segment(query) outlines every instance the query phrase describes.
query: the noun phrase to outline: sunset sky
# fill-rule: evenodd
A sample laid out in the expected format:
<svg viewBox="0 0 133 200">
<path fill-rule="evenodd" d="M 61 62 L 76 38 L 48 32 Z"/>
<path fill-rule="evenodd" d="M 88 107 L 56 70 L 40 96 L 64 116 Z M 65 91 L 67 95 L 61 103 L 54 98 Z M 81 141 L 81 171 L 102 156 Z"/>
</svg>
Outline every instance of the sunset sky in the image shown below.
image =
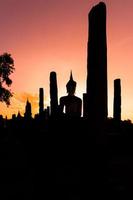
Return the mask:
<svg viewBox="0 0 133 200">
<path fill-rule="evenodd" d="M 11 53 L 12 57 L 14 58 L 16 70 L 12 76 L 13 83 L 11 88 L 14 93 L 14 96 L 11 101 L 11 105 L 8 109 L 4 103 L 0 103 L 0 114 L 11 116 L 13 113 L 17 113 L 19 109 L 23 115 L 25 103 L 27 98 L 32 102 L 33 110 L 33 114 L 38 111 L 38 95 L 39 87 L 43 87 L 45 91 L 45 108 L 49 103 L 49 75 L 52 70 L 57 72 L 58 88 L 59 98 L 64 95 L 66 95 L 66 82 L 69 80 L 70 70 L 72 70 L 74 79 L 77 83 L 76 95 L 82 98 L 82 93 L 86 91 L 87 42 L 88 34 L 88 13 L 92 7 L 100 1 L 95 0 L 0 0 L 0 54 L 6 52 Z M 108 94 L 109 116 L 112 116 L 113 100 L 113 81 L 117 78 L 121 78 L 122 84 L 122 119 L 133 119 L 133 0 L 105 0 L 107 7 L 107 28 L 108 62 Z"/>
</svg>

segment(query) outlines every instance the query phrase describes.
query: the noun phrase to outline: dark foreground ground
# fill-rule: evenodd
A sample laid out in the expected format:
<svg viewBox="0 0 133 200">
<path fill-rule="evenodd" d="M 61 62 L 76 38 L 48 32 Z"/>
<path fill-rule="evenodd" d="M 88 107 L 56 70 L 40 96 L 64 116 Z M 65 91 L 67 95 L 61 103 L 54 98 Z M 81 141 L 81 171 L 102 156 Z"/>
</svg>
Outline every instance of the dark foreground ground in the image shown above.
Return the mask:
<svg viewBox="0 0 133 200">
<path fill-rule="evenodd" d="M 53 123 L 46 129 L 34 127 L 32 126 L 28 128 L 2 129 L 1 131 L 0 146 L 0 199 L 35 199 L 46 199 L 73 200 L 102 198 L 107 199 L 114 199 L 116 196 L 128 199 L 128 196 L 133 197 L 133 144 L 132 129 L 125 129 L 123 134 L 116 132 L 108 131 L 108 133 L 101 134 L 98 130 L 96 135 L 92 129 L 91 131 L 87 130 L 87 124 L 85 125 L 76 122 L 72 124 L 59 122 L 59 124 Z"/>
</svg>

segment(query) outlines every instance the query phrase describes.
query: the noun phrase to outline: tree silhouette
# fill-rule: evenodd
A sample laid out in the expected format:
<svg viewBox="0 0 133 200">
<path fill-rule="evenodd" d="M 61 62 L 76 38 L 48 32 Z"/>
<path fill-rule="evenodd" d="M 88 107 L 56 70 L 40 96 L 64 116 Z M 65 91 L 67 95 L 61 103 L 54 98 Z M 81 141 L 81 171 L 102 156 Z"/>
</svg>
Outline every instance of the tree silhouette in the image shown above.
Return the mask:
<svg viewBox="0 0 133 200">
<path fill-rule="evenodd" d="M 11 54 L 7 53 L 3 53 L 5 54 L 0 55 L 0 100 L 1 102 L 5 102 L 7 106 L 10 105 L 10 98 L 11 98 L 13 94 L 12 93 L 12 92 L 7 88 L 11 86 L 12 82 L 12 81 L 9 77 L 13 72 L 15 70 L 14 65 L 14 61 L 12 57 L 11 58 Z"/>
</svg>

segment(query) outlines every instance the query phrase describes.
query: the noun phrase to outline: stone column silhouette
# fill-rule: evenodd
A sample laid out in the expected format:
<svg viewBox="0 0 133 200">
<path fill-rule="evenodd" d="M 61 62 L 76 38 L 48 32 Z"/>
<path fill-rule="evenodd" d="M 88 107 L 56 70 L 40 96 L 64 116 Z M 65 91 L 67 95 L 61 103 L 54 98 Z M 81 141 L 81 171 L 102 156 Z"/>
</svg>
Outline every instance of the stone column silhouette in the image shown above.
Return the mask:
<svg viewBox="0 0 133 200">
<path fill-rule="evenodd" d="M 106 5 L 102 2 L 100 2 L 100 3 L 93 7 L 90 12 L 88 16 L 89 22 L 89 36 L 88 40 L 87 65 L 87 88 L 88 104 L 87 102 L 88 117 L 91 122 L 99 123 L 101 124 L 106 120 L 108 111 L 107 106 L 107 54 L 106 33 Z"/>
<path fill-rule="evenodd" d="M 121 119 L 121 80 L 119 79 L 115 79 L 114 82 L 114 99 L 113 112 L 113 116 L 115 120 L 120 121 Z"/>
<path fill-rule="evenodd" d="M 39 88 L 39 114 L 41 115 L 43 113 L 44 109 L 44 92 L 43 88 Z"/>
<path fill-rule="evenodd" d="M 50 107 L 51 111 L 51 116 L 55 118 L 57 116 L 58 108 L 58 92 L 57 83 L 56 72 L 51 72 L 50 75 L 50 103 L 51 109 Z"/>
</svg>

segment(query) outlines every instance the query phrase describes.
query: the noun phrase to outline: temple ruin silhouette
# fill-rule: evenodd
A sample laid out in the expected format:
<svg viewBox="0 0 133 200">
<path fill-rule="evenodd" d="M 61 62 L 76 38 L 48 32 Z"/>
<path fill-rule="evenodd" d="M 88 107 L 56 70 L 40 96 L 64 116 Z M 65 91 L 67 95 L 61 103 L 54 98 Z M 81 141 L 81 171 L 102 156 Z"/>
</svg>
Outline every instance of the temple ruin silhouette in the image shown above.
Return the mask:
<svg viewBox="0 0 133 200">
<path fill-rule="evenodd" d="M 132 187 L 133 189 L 133 141 L 133 125 L 131 120 L 121 120 L 121 79 L 114 80 L 114 101 L 112 102 L 113 108 L 113 117 L 109 118 L 107 102 L 108 98 L 107 81 L 107 49 L 106 26 L 106 7 L 105 3 L 101 2 L 91 9 L 88 15 L 88 23 L 89 29 L 87 51 L 87 70 L 86 93 L 83 94 L 83 100 L 75 96 L 76 86 L 78 87 L 78 82 L 71 72 L 66 85 L 67 95 L 58 99 L 58 92 L 57 75 L 55 71 L 50 72 L 49 83 L 50 105 L 46 107 L 45 96 L 45 87 L 38 90 L 38 113 L 32 117 L 32 106 L 29 98 L 27 99 L 24 110 L 24 116 L 19 112 L 10 119 L 5 118 L 0 114 L 0 159 L 1 163 L 0 178 L 0 183 L 2 192 L 0 194 L 4 194 L 4 199 L 25 199 L 26 197 L 30 200 L 43 199 L 74 200 L 87 199 L 100 199 L 98 198 L 112 199 L 116 196 L 115 191 L 122 195 L 125 199 L 129 199 L 127 195 L 133 196 Z"/>
<path fill-rule="evenodd" d="M 32 115 L 32 108 L 31 104 L 27 98 L 27 102 L 26 103 L 24 117 L 27 119 L 31 119 Z"/>
<path fill-rule="evenodd" d="M 106 16 L 106 6 L 104 2 L 100 2 L 100 3 L 92 7 L 92 8 L 88 14 L 88 32 L 87 55 L 87 70 L 86 91 L 83 95 L 83 100 L 75 96 L 76 85 L 77 83 L 73 80 L 73 76 L 71 71 L 70 79 L 66 85 L 68 95 L 63 97 L 58 98 L 58 94 L 57 75 L 55 71 L 50 72 L 50 76 L 49 80 L 50 82 L 49 86 L 50 96 L 50 107 L 44 108 L 44 89 L 39 87 L 39 113 L 35 115 L 35 119 L 39 117 L 42 119 L 40 120 L 59 119 L 64 118 L 70 119 L 74 118 L 78 120 L 79 119 L 83 119 L 88 121 L 88 126 L 92 127 L 92 128 L 96 127 L 100 127 L 105 128 L 108 117 L 108 95 L 107 72 L 107 51 Z M 113 116 L 114 120 L 118 120 L 121 121 L 121 89 L 119 80 L 114 81 L 114 93 L 113 112 Z M 27 100 L 25 111 L 24 118 L 29 118 L 33 117 L 31 111 L 31 103 Z M 94 125 L 97 124 L 97 126 Z"/>
</svg>

